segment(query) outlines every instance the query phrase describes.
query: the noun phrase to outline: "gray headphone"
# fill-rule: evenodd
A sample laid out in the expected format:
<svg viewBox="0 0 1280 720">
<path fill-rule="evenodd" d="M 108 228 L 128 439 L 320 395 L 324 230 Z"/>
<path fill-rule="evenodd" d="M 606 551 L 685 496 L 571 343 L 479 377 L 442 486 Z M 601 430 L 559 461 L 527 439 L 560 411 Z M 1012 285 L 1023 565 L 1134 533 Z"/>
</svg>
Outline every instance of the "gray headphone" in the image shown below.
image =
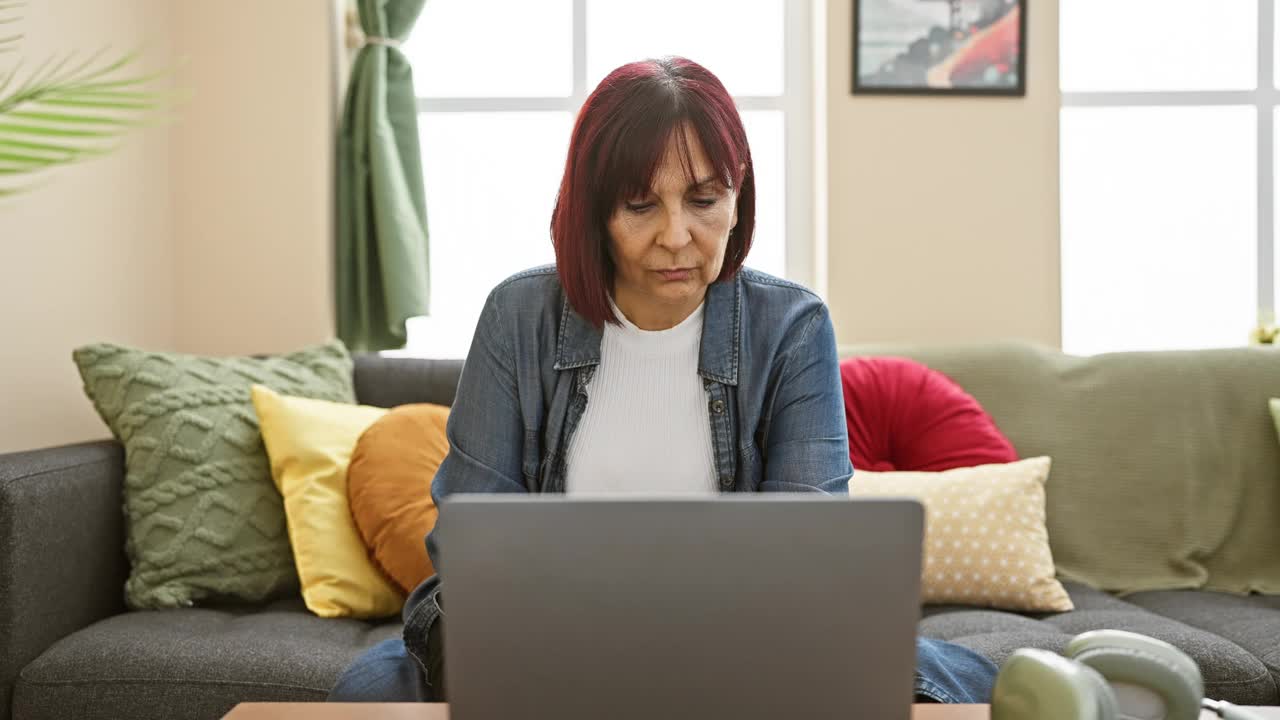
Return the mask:
<svg viewBox="0 0 1280 720">
<path fill-rule="evenodd" d="M 1064 657 L 1046 650 L 1024 649 L 1014 652 L 1001 666 L 992 695 L 991 720 L 1197 720 L 1202 707 L 1230 720 L 1261 720 L 1257 714 L 1229 703 L 1203 698 L 1203 681 L 1195 661 L 1171 644 L 1136 633 L 1114 630 L 1084 632 L 1071 640 Z"/>
</svg>

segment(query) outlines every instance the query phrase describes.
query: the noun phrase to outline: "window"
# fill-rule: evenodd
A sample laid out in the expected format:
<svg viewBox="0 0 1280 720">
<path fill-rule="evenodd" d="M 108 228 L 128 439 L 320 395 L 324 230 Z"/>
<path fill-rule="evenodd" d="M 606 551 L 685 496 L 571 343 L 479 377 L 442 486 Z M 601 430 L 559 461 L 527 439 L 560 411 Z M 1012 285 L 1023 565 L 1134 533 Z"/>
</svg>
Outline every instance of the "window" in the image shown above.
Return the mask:
<svg viewBox="0 0 1280 720">
<path fill-rule="evenodd" d="M 1186 349 L 1244 345 L 1255 325 L 1271 322 L 1275 309 L 1274 212 L 1274 138 L 1277 121 L 1276 17 L 1271 0 L 1235 0 L 1219 3 L 1185 0 L 1072 0 L 1060 6 L 1062 323 L 1064 350 L 1078 354 L 1137 349 Z"/>
<path fill-rule="evenodd" d="M 591 90 L 610 70 L 629 61 L 671 54 L 689 57 L 717 74 L 737 100 L 748 134 L 757 173 L 757 230 L 748 266 L 812 284 L 812 219 L 810 3 L 779 0 L 649 0 L 642 5 L 605 0 L 430 0 L 404 50 L 413 65 L 418 101 L 430 240 L 431 316 L 411 319 L 406 354 L 461 358 L 466 354 L 482 305 L 492 287 L 514 272 L 555 261 L 548 228 L 575 114 Z"/>
</svg>

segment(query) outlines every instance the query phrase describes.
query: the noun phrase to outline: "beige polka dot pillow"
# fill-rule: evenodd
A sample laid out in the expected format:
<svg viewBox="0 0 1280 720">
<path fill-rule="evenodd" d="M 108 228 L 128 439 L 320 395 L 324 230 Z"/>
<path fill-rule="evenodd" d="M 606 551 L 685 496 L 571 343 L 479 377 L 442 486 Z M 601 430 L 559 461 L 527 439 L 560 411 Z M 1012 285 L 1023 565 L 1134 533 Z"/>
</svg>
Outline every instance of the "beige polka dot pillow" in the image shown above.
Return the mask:
<svg viewBox="0 0 1280 720">
<path fill-rule="evenodd" d="M 919 499 L 925 507 L 926 520 L 923 592 L 925 603 L 956 603 L 1022 611 L 1072 611 L 1073 603 L 1056 577 L 1045 522 L 1045 486 L 1051 465 L 1050 457 L 1037 457 L 1006 464 L 994 464 L 936 472 L 877 472 L 857 470 L 850 483 L 851 497 L 899 496 Z"/>
</svg>

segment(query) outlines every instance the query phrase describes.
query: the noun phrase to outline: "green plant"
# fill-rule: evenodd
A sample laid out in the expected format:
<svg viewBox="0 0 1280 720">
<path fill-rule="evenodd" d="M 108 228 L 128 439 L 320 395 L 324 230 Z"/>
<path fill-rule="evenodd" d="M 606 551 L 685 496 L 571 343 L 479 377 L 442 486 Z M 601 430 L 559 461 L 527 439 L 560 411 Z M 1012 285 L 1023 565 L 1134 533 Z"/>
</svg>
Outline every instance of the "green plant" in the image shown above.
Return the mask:
<svg viewBox="0 0 1280 720">
<path fill-rule="evenodd" d="M 134 51 L 112 59 L 105 48 L 86 56 L 74 51 L 49 57 L 32 72 L 22 72 L 22 60 L 14 60 L 23 36 L 17 29 L 24 0 L 0 0 L 0 199 L 31 188 L 17 183 L 20 178 L 109 153 L 119 146 L 123 135 L 153 120 L 169 103 L 171 93 L 154 89 L 156 82 L 168 73 L 135 74 L 140 54 Z"/>
<path fill-rule="evenodd" d="M 1277 327 L 1274 311 L 1265 311 L 1260 317 L 1258 326 L 1253 329 L 1250 334 L 1250 340 L 1251 344 L 1260 345 L 1280 345 L 1280 328 Z"/>
</svg>

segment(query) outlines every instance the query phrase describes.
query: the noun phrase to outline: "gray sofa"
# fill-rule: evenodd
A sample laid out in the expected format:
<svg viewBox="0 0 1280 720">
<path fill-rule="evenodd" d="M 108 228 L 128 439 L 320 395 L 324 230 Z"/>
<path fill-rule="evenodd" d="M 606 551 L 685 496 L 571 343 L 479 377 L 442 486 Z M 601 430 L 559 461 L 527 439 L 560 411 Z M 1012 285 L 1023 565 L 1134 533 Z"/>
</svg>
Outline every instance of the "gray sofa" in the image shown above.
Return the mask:
<svg viewBox="0 0 1280 720">
<path fill-rule="evenodd" d="M 342 668 L 367 647 L 399 633 L 399 624 L 323 619 L 310 615 L 297 597 L 260 607 L 211 607 L 128 613 L 121 594 L 127 572 L 121 506 L 123 455 L 118 443 L 104 441 L 0 456 L 0 720 L 40 720 L 57 718 L 216 719 L 241 701 L 320 701 Z M 1062 649 L 1071 634 L 1101 627 L 1128 629 L 1164 638 L 1187 651 L 1202 665 L 1210 696 L 1248 704 L 1280 704 L 1280 598 L 1184 590 L 1152 591 L 1120 597 L 1069 580 L 1065 583 L 1077 609 L 1068 613 L 1030 615 L 963 607 L 925 607 L 920 633 L 970 646 L 998 662 L 1019 646 Z M 1047 424 L 1040 419 L 1065 398 L 1107 392 L 1108 360 L 1079 360 L 1023 344 L 958 348 L 865 348 L 865 353 L 913 354 L 954 377 L 984 403 L 1024 457 L 1043 453 L 1056 457 L 1049 492 L 1051 538 L 1072 558 L 1070 533 L 1054 526 L 1054 506 L 1072 496 L 1074 477 L 1084 476 L 1124 449 L 1115 443 L 1098 445 L 1085 408 Z M 355 382 L 359 402 L 387 407 L 410 402 L 451 403 L 461 363 L 361 356 L 356 361 Z M 1180 354 L 1171 366 L 1167 354 L 1126 354 L 1120 366 L 1148 367 L 1159 382 L 1186 384 L 1181 368 L 1210 366 L 1207 391 L 1233 392 L 1234 384 L 1256 385 L 1280 397 L 1280 361 L 1239 351 Z M 1254 434 L 1258 463 L 1280 471 L 1280 452 Z M 1147 479 L 1155 489 L 1178 479 L 1154 474 Z M 1148 390 L 1141 388 L 1129 402 L 1141 405 Z"/>
<path fill-rule="evenodd" d="M 127 612 L 123 602 L 123 584 L 127 576 L 122 508 L 123 449 L 113 440 L 0 455 L 0 720 L 75 719 L 94 720 L 216 720 L 243 701 L 321 701 L 343 667 L 369 646 L 400 633 L 398 621 L 377 623 L 316 617 L 306 610 L 300 597 L 282 599 L 261 607 L 203 607 L 178 610 Z M 462 362 L 401 359 L 365 355 L 356 357 L 354 384 L 359 402 L 386 407 L 415 402 L 451 404 Z"/>
</svg>

